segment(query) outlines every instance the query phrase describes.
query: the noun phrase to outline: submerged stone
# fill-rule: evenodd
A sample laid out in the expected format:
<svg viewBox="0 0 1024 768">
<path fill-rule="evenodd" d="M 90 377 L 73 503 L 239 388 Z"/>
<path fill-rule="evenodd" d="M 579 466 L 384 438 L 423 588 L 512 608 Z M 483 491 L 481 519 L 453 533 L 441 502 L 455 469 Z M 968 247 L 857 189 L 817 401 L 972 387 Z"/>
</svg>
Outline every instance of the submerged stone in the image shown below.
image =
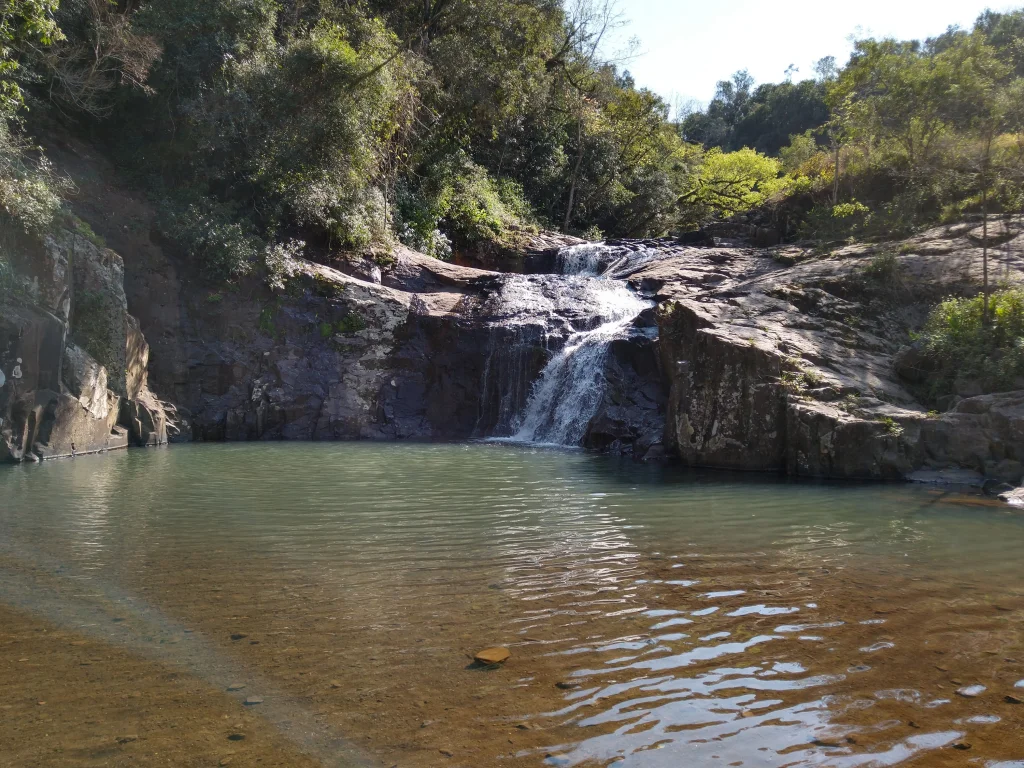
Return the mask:
<svg viewBox="0 0 1024 768">
<path fill-rule="evenodd" d="M 503 663 L 509 659 L 511 655 L 510 651 L 506 648 L 500 647 L 495 647 L 478 651 L 473 657 L 475 661 L 482 664 L 491 665 L 499 664 Z"/>
</svg>

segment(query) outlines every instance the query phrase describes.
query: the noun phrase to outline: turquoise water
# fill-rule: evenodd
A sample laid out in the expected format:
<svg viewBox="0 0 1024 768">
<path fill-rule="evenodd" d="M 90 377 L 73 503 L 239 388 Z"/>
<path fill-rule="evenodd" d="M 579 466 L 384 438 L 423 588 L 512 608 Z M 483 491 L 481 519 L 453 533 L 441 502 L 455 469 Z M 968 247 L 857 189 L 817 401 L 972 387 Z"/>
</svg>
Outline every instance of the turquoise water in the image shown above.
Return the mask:
<svg viewBox="0 0 1024 768">
<path fill-rule="evenodd" d="M 220 580 L 239 590 L 239 578 L 266 590 L 279 581 L 314 583 L 318 600 L 344 602 L 342 619 L 354 626 L 415 627 L 430 618 L 476 626 L 500 624 L 507 646 L 540 636 L 546 660 L 581 687 L 553 691 L 543 710 L 524 713 L 556 725 L 546 749 L 515 754 L 524 764 L 653 766 L 684 765 L 895 765 L 922 754 L 948 754 L 950 744 L 980 728 L 997 731 L 990 754 L 974 749 L 976 759 L 1011 759 L 1013 714 L 951 695 L 951 690 L 926 690 L 917 663 L 937 637 L 991 690 L 1012 689 L 1016 668 L 993 666 L 993 646 L 1008 654 L 1020 637 L 1019 622 L 990 636 L 983 656 L 963 607 L 1001 603 L 1000 619 L 1016 622 L 1023 585 L 1024 518 L 972 499 L 917 486 L 799 483 L 764 476 L 703 473 L 571 452 L 488 444 L 290 444 L 182 445 L 0 469 L 0 601 L 72 628 L 88 627 L 104 610 L 132 610 L 158 634 L 192 618 L 177 602 L 173 611 L 144 589 L 187 589 L 198 618 L 207 587 Z M 190 660 L 200 678 L 242 672 L 208 648 Z M 898 705 L 928 725 L 911 734 L 884 731 Z M 881 729 L 869 748 L 834 741 L 833 735 Z M 108 635 L 105 639 L 144 652 L 140 638 Z M 400 642 L 382 652 L 403 653 Z M 274 672 L 260 669 L 270 687 Z"/>
</svg>

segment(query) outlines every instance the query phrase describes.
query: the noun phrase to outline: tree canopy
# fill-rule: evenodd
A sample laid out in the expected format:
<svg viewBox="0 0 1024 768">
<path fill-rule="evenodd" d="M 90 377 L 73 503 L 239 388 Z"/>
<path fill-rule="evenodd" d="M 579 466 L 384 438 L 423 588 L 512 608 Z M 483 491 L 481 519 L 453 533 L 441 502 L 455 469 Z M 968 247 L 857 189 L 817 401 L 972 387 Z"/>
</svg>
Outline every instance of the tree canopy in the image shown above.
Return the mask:
<svg viewBox="0 0 1024 768">
<path fill-rule="evenodd" d="M 627 69 L 630 51 L 612 48 L 623 20 L 610 0 L 65 0 L 2 0 L 0 7 L 0 108 L 3 130 L 0 188 L 21 190 L 0 200 L 6 211 L 53 211 L 59 200 L 52 173 L 31 146 L 32 114 L 49 111 L 63 124 L 103 143 L 160 207 L 165 234 L 201 263 L 211 277 L 230 278 L 265 268 L 266 254 L 299 240 L 330 249 L 384 249 L 399 240 L 439 257 L 483 244 L 514 247 L 530 230 L 542 227 L 591 236 L 648 236 L 680 231 L 759 206 L 793 205 L 807 213 L 808 233 L 838 210 L 859 212 L 848 220 L 877 227 L 910 226 L 991 203 L 1005 209 L 1021 197 L 1020 80 L 1024 66 L 1024 11 L 983 14 L 972 30 L 952 29 L 931 41 L 861 40 L 844 68 L 822 59 L 812 79 L 756 84 L 746 71 L 722 81 L 707 108 L 674 120 L 663 98 L 636 84 Z M 27 204 L 34 191 L 51 193 L 45 204 Z"/>
</svg>

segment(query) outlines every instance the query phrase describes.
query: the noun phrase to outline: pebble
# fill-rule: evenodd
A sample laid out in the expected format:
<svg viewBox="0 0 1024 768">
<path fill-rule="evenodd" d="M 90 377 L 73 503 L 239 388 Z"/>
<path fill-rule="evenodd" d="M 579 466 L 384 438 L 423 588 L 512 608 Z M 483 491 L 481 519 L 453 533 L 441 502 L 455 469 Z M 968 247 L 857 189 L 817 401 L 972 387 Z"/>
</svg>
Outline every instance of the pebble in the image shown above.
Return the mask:
<svg viewBox="0 0 1024 768">
<path fill-rule="evenodd" d="M 137 741 L 139 736 L 132 734 L 128 735 L 117 737 L 116 742 L 119 744 L 125 744 Z"/>
<path fill-rule="evenodd" d="M 558 688 L 564 690 L 574 690 L 580 688 L 582 684 L 576 683 L 562 681 L 564 682 L 558 682 L 554 685 Z"/>
<path fill-rule="evenodd" d="M 1006 695 L 1003 700 L 1008 703 L 1018 705 L 1024 703 L 1024 700 L 1016 696 L 1010 695 Z"/>
<path fill-rule="evenodd" d="M 249 636 L 244 633 L 235 633 L 230 636 L 233 641 L 237 641 L 245 638 Z"/>
<path fill-rule="evenodd" d="M 967 698 L 975 698 L 986 690 L 985 686 L 976 684 L 974 685 L 967 686 L 957 689 L 956 693 L 961 696 Z"/>
<path fill-rule="evenodd" d="M 439 753 L 444 756 L 450 758 L 454 756 L 452 751 L 445 749 L 438 749 Z"/>
<path fill-rule="evenodd" d="M 231 741 L 241 741 L 245 739 L 244 735 L 240 733 L 231 733 L 227 738 Z"/>
<path fill-rule="evenodd" d="M 336 681 L 331 681 L 330 686 L 333 689 L 339 689 L 343 687 L 343 686 L 340 682 Z"/>
<path fill-rule="evenodd" d="M 244 704 L 247 706 L 253 706 L 258 705 L 263 703 L 264 699 L 260 697 L 256 696 L 250 696 L 245 699 Z"/>
<path fill-rule="evenodd" d="M 473 656 L 474 660 L 479 663 L 489 665 L 501 664 L 508 660 L 512 654 L 507 648 L 499 647 L 485 649 L 478 652 Z"/>
<path fill-rule="evenodd" d="M 546 756 L 546 761 L 549 765 L 558 766 L 568 766 L 570 762 L 569 758 L 564 755 L 560 754 L 548 753 Z"/>
<path fill-rule="evenodd" d="M 960 742 L 956 742 L 951 746 L 955 749 L 963 751 L 969 750 L 973 747 L 970 743 L 961 741 Z"/>
<path fill-rule="evenodd" d="M 224 757 L 226 758 L 222 758 L 219 762 L 218 765 L 223 767 L 228 765 L 232 762 L 232 758 L 228 757 Z"/>
<path fill-rule="evenodd" d="M 228 691 L 239 691 L 245 689 L 246 685 L 242 683 L 231 683 L 227 688 Z"/>
</svg>

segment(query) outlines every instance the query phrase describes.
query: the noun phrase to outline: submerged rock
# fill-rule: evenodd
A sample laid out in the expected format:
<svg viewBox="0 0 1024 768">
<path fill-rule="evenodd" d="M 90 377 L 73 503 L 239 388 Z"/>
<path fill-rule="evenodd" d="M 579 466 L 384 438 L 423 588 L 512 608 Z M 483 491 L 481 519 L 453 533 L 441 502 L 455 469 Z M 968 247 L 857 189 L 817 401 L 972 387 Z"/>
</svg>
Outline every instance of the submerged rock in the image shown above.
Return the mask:
<svg viewBox="0 0 1024 768">
<path fill-rule="evenodd" d="M 493 665 L 504 663 L 512 656 L 508 648 L 498 647 L 481 650 L 474 654 L 473 659 L 480 664 Z"/>
</svg>

